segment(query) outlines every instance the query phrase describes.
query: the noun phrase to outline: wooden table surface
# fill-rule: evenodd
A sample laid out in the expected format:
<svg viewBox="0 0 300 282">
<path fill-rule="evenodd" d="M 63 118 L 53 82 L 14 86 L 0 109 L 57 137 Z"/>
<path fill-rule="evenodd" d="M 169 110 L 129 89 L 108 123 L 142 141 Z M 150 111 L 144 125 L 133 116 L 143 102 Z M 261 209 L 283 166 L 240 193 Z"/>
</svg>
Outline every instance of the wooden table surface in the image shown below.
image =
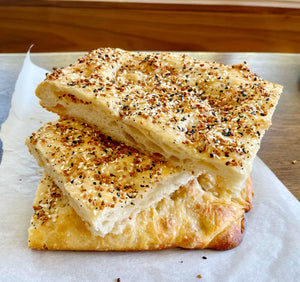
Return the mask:
<svg viewBox="0 0 300 282">
<path fill-rule="evenodd" d="M 174 0 L 41 0 L 16 0 L 12 1 L 0 0 L 0 53 L 26 52 L 29 45 L 35 44 L 35 52 L 73 51 L 90 50 L 100 47 L 116 47 L 131 50 L 205 51 L 224 52 L 273 52 L 300 53 L 300 0 Z"/>
<path fill-rule="evenodd" d="M 227 64 L 237 63 L 246 61 L 253 71 L 269 81 L 275 82 L 283 85 L 284 89 L 283 93 L 273 117 L 273 125 L 264 136 L 261 147 L 258 155 L 265 163 L 276 175 L 298 200 L 300 200 L 300 54 L 249 53 L 224 53 L 197 52 L 188 54 L 205 60 L 221 62 Z M 0 54 L 0 125 L 6 118 L 9 110 L 11 97 L 18 74 L 21 69 L 25 54 Z M 32 53 L 31 57 L 33 62 L 42 67 L 49 70 L 53 67 L 59 67 L 67 65 L 73 62 L 76 58 L 84 53 L 72 52 L 67 53 Z"/>
</svg>

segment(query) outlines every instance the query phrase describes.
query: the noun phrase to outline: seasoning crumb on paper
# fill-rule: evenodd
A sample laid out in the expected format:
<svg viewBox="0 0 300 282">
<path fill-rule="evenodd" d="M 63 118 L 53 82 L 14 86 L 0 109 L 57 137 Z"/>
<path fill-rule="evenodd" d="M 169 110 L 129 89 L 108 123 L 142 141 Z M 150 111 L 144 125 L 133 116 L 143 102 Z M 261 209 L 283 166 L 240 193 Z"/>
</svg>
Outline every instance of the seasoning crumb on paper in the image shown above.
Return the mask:
<svg viewBox="0 0 300 282">
<path fill-rule="evenodd" d="M 119 278 L 117 278 L 116 281 L 119 282 L 122 280 Z"/>
<path fill-rule="evenodd" d="M 198 273 L 197 278 L 201 279 L 202 277 L 200 273 L 199 275 Z"/>
<path fill-rule="evenodd" d="M 207 257 L 206 256 L 202 256 L 202 259 L 207 259 Z"/>
</svg>

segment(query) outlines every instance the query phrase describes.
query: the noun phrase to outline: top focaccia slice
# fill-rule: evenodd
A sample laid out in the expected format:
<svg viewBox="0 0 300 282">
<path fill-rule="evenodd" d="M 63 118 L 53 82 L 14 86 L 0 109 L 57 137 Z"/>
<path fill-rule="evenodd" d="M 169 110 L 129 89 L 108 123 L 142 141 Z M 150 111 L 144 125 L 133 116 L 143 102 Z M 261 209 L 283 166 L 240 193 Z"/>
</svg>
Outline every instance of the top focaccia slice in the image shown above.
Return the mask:
<svg viewBox="0 0 300 282">
<path fill-rule="evenodd" d="M 142 150 L 160 154 L 174 163 L 184 166 L 198 174 L 207 173 L 216 181 L 233 192 L 238 193 L 250 172 L 253 160 L 259 148 L 261 139 L 266 129 L 270 126 L 272 115 L 282 90 L 281 86 L 266 81 L 251 72 L 248 66 L 244 64 L 226 66 L 222 64 L 200 61 L 183 54 L 165 53 L 141 53 L 107 48 L 93 51 L 80 59 L 72 65 L 61 69 L 56 69 L 37 87 L 36 92 L 42 106 L 61 115 L 78 118 L 99 127 L 101 131 L 115 139 Z"/>
<path fill-rule="evenodd" d="M 158 202 L 165 197 L 177 190 L 181 186 L 195 178 L 192 173 L 165 161 L 156 158 L 152 155 L 142 153 L 135 149 L 113 140 L 109 137 L 103 135 L 96 128 L 74 120 L 63 119 L 46 124 L 25 140 L 31 153 L 68 198 L 71 205 L 80 217 L 89 224 L 91 232 L 98 236 L 104 236 L 108 233 L 119 234 L 128 220 L 133 224 L 136 216 L 139 212 Z"/>
</svg>

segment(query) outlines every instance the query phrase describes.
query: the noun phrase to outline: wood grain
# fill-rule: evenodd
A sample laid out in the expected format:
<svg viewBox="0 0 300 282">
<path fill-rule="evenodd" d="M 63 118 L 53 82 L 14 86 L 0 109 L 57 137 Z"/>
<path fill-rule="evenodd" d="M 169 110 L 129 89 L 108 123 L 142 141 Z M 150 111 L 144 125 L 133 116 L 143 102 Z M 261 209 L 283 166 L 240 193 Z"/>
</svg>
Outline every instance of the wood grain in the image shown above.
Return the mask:
<svg viewBox="0 0 300 282">
<path fill-rule="evenodd" d="M 224 1 L 226 5 L 216 4 L 222 1 L 213 1 L 206 4 L 202 1 L 174 1 L 165 3 L 169 1 L 156 1 L 152 4 L 147 1 L 136 1 L 137 3 L 130 1 L 37 1 L 0 1 L 0 52 L 25 52 L 31 44 L 35 44 L 34 52 L 73 51 L 89 50 L 104 46 L 117 47 L 132 50 L 162 50 L 240 52 L 277 52 L 300 53 L 300 10 L 297 6 L 297 1 L 287 1 L 287 7 L 283 7 L 284 1 L 263 1 L 265 6 L 258 5 L 256 1 L 239 1 L 244 4 L 236 5 L 237 1 Z"/>
<path fill-rule="evenodd" d="M 258 155 L 292 193 L 300 200 L 300 112 L 300 55 L 296 56 L 286 54 L 272 62 L 272 55 L 266 54 L 262 60 L 260 68 L 257 70 L 261 75 L 267 79 L 278 83 L 284 86 L 284 89 L 273 117 L 271 127 L 264 136 L 260 150 Z"/>
<path fill-rule="evenodd" d="M 300 88 L 297 89 L 289 86 L 286 81 L 285 86 L 286 88 L 282 95 L 273 118 L 273 123 L 271 127 L 264 137 L 258 156 L 263 160 L 290 191 L 300 200 L 300 119 Z M 298 85 L 299 87 L 300 62 L 300 58 L 298 61 L 298 73 L 295 75 L 298 76 Z"/>
</svg>

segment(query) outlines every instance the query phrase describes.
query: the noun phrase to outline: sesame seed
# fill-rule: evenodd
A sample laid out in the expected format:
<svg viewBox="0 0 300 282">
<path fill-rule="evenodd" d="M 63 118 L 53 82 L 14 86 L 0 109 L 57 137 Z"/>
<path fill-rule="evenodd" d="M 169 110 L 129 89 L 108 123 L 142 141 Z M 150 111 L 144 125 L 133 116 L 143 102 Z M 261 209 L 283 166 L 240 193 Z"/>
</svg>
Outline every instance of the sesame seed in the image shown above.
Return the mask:
<svg viewBox="0 0 300 282">
<path fill-rule="evenodd" d="M 115 99 L 115 104 L 109 103 L 105 106 L 117 113 L 119 120 L 127 119 L 142 124 L 147 120 L 162 129 L 171 128 L 177 136 L 173 144 L 188 144 L 200 153 L 209 153 L 214 152 L 214 156 L 224 156 L 226 152 L 235 152 L 239 154 L 244 151 L 249 152 L 252 145 L 248 144 L 243 140 L 259 140 L 263 135 L 266 122 L 262 117 L 266 117 L 278 99 L 279 95 L 278 91 L 265 86 L 269 84 L 250 71 L 248 67 L 244 64 L 226 66 L 218 63 L 202 62 L 185 55 L 166 53 L 134 53 L 118 49 L 102 48 L 91 52 L 81 58 L 74 64 L 62 69 L 55 69 L 47 76 L 47 80 L 59 79 L 71 88 L 82 87 L 95 99 L 100 102 L 103 97 Z M 89 103 L 78 99 L 74 96 L 62 96 L 57 99 L 69 99 L 74 103 Z M 181 67 L 175 68 L 168 62 L 179 62 Z M 81 140 L 74 139 L 72 145 L 76 146 Z M 244 162 L 246 157 L 241 156 L 238 162 Z M 190 126 L 189 121 L 196 127 Z M 233 165 L 232 161 L 227 165 Z"/>
</svg>

